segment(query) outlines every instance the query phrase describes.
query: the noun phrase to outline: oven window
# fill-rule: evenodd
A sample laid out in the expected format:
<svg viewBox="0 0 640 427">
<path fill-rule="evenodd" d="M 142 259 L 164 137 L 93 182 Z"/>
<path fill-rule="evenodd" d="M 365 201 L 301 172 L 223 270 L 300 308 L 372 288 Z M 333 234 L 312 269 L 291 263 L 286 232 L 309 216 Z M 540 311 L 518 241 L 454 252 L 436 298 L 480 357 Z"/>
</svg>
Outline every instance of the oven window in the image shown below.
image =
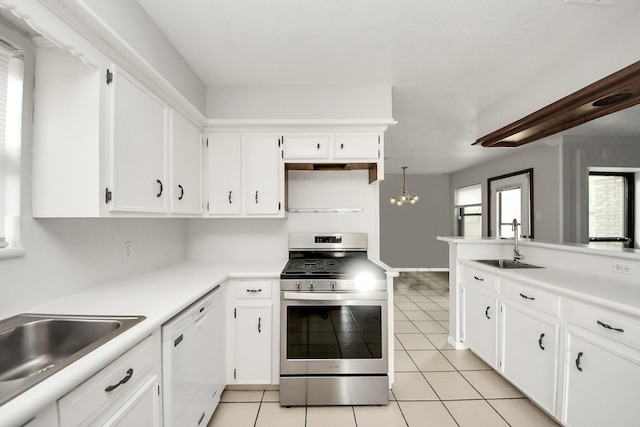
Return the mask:
<svg viewBox="0 0 640 427">
<path fill-rule="evenodd" d="M 382 332 L 381 323 L 382 315 L 380 306 L 318 305 L 320 306 L 287 306 L 287 359 L 377 359 L 382 357 Z"/>
</svg>

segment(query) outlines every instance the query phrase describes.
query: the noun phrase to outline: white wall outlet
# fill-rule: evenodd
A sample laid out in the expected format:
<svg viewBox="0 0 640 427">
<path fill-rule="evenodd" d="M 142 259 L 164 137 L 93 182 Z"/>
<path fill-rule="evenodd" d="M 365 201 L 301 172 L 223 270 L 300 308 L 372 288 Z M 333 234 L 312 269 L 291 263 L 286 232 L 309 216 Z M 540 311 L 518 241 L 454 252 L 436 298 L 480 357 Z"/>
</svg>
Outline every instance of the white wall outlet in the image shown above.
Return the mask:
<svg viewBox="0 0 640 427">
<path fill-rule="evenodd" d="M 614 263 L 613 266 L 613 271 L 617 273 L 629 274 L 633 275 L 634 274 L 634 270 L 633 266 L 625 264 L 618 263 Z"/>
<path fill-rule="evenodd" d="M 124 242 L 123 243 L 123 259 L 126 260 L 130 259 L 132 256 L 132 241 L 126 241 Z"/>
</svg>

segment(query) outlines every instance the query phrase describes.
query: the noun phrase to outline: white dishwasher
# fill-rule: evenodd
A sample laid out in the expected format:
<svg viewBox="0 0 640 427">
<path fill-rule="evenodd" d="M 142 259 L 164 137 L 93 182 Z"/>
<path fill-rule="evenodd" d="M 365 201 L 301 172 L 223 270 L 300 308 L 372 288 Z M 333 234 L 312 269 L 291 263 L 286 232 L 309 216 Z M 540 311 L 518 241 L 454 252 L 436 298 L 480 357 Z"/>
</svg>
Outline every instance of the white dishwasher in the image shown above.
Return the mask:
<svg viewBox="0 0 640 427">
<path fill-rule="evenodd" d="M 165 427 L 191 427 L 206 426 L 220 400 L 220 396 L 225 386 L 224 368 L 225 364 L 225 336 L 224 313 L 225 307 L 222 288 L 218 285 L 209 293 L 174 317 L 162 326 L 163 418 Z"/>
</svg>

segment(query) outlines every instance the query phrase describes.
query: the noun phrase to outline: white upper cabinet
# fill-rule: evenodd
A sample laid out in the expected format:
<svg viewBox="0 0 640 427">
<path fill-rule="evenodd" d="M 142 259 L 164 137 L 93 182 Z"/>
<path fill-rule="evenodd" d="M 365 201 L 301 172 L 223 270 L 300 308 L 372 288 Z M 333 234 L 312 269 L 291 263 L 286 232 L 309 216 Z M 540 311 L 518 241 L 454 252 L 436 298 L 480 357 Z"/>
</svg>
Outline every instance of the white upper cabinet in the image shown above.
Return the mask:
<svg viewBox="0 0 640 427">
<path fill-rule="evenodd" d="M 109 70 L 114 75 L 111 84 L 110 138 L 111 152 L 110 188 L 112 192 L 110 210 L 123 211 L 166 212 L 169 192 L 166 169 L 166 151 L 168 136 L 168 123 L 169 109 L 167 105 L 149 91 L 132 77 L 121 71 Z"/>
<path fill-rule="evenodd" d="M 323 159 L 329 157 L 329 135 L 302 135 L 287 135 L 283 136 L 284 144 L 284 159 Z"/>
<path fill-rule="evenodd" d="M 202 131 L 176 111 L 171 111 L 171 160 L 170 164 L 171 170 L 171 213 L 196 214 L 202 214 L 202 175 L 201 171 Z"/>
<path fill-rule="evenodd" d="M 211 134 L 208 140 L 208 174 L 209 178 L 208 195 L 208 213 L 212 215 L 240 215 L 242 211 L 242 136 L 238 134 Z"/>
<path fill-rule="evenodd" d="M 284 217 L 284 168 L 280 152 L 280 141 L 277 135 L 245 133 L 213 133 L 209 135 L 208 160 L 208 213 L 215 216 L 276 217 Z"/>
<path fill-rule="evenodd" d="M 244 157 L 246 186 L 247 190 L 246 201 L 246 211 L 248 215 L 278 215 L 282 208 L 280 193 L 281 171 L 283 167 L 279 161 L 279 142 L 277 136 L 264 136 L 244 135 L 244 145 L 245 153 Z"/>
<path fill-rule="evenodd" d="M 334 159 L 379 159 L 380 155 L 380 151 L 381 139 L 379 134 L 345 134 L 343 135 L 336 135 L 334 141 Z"/>
</svg>

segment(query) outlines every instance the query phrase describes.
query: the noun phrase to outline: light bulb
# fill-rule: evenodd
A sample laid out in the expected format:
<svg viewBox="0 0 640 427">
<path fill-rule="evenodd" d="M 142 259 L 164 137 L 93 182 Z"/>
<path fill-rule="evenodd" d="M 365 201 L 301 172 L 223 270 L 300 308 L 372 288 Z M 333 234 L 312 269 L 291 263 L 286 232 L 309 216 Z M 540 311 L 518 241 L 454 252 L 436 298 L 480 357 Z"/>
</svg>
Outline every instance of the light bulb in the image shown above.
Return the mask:
<svg viewBox="0 0 640 427">
<path fill-rule="evenodd" d="M 391 204 L 395 204 L 396 203 L 396 199 L 395 197 L 391 197 L 390 202 Z"/>
<path fill-rule="evenodd" d="M 416 195 L 413 196 L 413 197 L 415 201 L 418 201 L 419 199 L 420 198 Z"/>
<path fill-rule="evenodd" d="M 412 204 L 415 204 L 416 203 L 415 199 L 413 199 L 409 202 Z"/>
<path fill-rule="evenodd" d="M 403 205 L 403 201 L 402 200 L 398 200 L 397 202 L 397 206 L 401 206 Z"/>
<path fill-rule="evenodd" d="M 406 194 L 405 196 L 404 193 L 401 197 L 401 199 L 403 202 L 407 200 Z"/>
</svg>

